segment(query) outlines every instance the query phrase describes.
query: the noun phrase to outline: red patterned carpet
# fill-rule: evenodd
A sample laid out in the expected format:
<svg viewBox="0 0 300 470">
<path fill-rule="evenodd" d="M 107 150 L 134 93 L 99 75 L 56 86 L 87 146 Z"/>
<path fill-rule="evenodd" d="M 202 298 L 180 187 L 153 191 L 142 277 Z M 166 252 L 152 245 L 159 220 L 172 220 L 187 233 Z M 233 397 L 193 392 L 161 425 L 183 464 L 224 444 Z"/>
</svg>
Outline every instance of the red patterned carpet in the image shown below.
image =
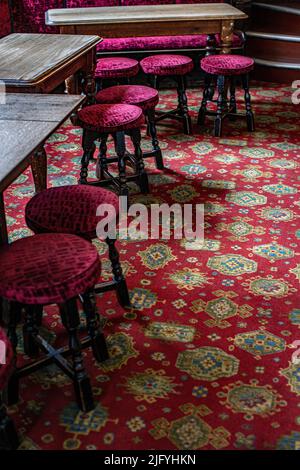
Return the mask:
<svg viewBox="0 0 300 470">
<path fill-rule="evenodd" d="M 293 342 L 300 339 L 300 306 L 299 289 L 300 273 L 299 226 L 300 204 L 299 199 L 300 177 L 299 108 L 291 104 L 289 88 L 258 86 L 252 91 L 257 130 L 254 134 L 247 134 L 243 120 L 225 125 L 223 138 L 217 139 L 196 129 L 193 137 L 183 136 L 177 124 L 159 125 L 159 135 L 167 169 L 163 172 L 156 171 L 153 163 L 148 160 L 147 165 L 151 178 L 151 193 L 148 197 L 135 194 L 131 201 L 151 203 L 205 203 L 205 247 L 187 251 L 184 240 L 121 242 L 119 246 L 134 308 L 126 312 L 119 307 L 112 292 L 98 298 L 100 311 L 107 319 L 105 330 L 109 343 L 111 359 L 100 367 L 86 350 L 85 358 L 98 404 L 95 410 L 85 415 L 77 410 L 70 381 L 53 366 L 21 381 L 21 402 L 10 411 L 23 438 L 21 449 L 185 449 L 300 449 L 300 364 L 292 363 Z M 47 144 L 50 185 L 76 184 L 80 157 L 80 131 L 67 124 Z M 29 234 L 24 222 L 24 206 L 34 191 L 29 170 L 6 193 L 11 240 Z M 51 330 L 48 336 L 53 342 L 60 340 L 63 333 L 56 308 L 47 309 L 44 325 Z M 201 92 L 195 90 L 189 93 L 189 101 L 195 120 Z M 162 107 L 174 101 L 175 94 L 171 91 L 163 94 Z M 98 243 L 108 277 L 109 267 L 103 243 Z"/>
</svg>

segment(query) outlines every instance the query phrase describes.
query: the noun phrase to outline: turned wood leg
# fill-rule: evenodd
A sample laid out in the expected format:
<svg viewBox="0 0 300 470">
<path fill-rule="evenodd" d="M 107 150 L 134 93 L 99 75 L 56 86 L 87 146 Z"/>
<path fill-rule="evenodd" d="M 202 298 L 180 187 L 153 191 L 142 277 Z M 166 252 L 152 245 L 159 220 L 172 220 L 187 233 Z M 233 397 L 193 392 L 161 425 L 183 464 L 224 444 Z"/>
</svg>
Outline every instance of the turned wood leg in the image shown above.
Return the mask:
<svg viewBox="0 0 300 470">
<path fill-rule="evenodd" d="M 249 78 L 248 74 L 244 74 L 246 75 L 242 75 L 242 84 L 244 91 L 245 104 L 246 108 L 246 113 L 247 127 L 248 131 L 254 131 L 255 129 L 254 119 L 254 115 L 252 111 L 251 102 L 251 98 L 249 90 Z"/>
<path fill-rule="evenodd" d="M 237 112 L 236 93 L 236 81 L 234 76 L 230 77 L 230 86 L 229 90 L 230 94 L 230 113 L 232 113 L 236 114 Z M 236 116 L 229 116 L 230 121 L 231 120 L 235 120 Z"/>
<path fill-rule="evenodd" d="M 37 149 L 31 159 L 31 167 L 34 181 L 35 189 L 36 193 L 43 191 L 47 188 L 47 155 L 45 151 L 44 146 Z"/>
<path fill-rule="evenodd" d="M 190 135 L 192 132 L 191 117 L 190 119 L 189 113 L 186 92 L 186 77 L 184 76 L 175 77 L 177 78 L 177 82 L 178 104 L 178 108 L 179 114 L 183 117 L 183 121 L 184 133 L 188 135 Z"/>
<path fill-rule="evenodd" d="M 4 245 L 8 243 L 8 238 L 7 225 L 6 221 L 5 210 L 4 201 L 3 192 L 0 192 L 0 246 Z"/>
<path fill-rule="evenodd" d="M 204 86 L 202 102 L 199 110 L 198 117 L 198 121 L 197 121 L 199 125 L 204 125 L 205 121 L 207 107 L 207 103 L 210 98 L 210 85 L 212 81 L 213 76 L 209 74 L 205 74 L 204 79 Z"/>
<path fill-rule="evenodd" d="M 95 81 L 94 75 L 96 66 L 96 50 L 94 47 L 89 53 L 87 59 L 87 63 L 84 71 L 83 72 L 83 90 L 86 96 L 85 105 L 91 105 L 95 103 L 96 86 Z"/>
<path fill-rule="evenodd" d="M 233 40 L 234 22 L 235 21 L 229 20 L 224 20 L 222 21 L 221 32 L 221 53 L 226 54 L 230 54 Z"/>
<path fill-rule="evenodd" d="M 101 91 L 103 87 L 103 80 L 99 78 L 95 78 L 95 82 L 96 92 L 97 93 Z"/>
<path fill-rule="evenodd" d="M 67 94 L 72 94 L 70 95 L 77 94 L 78 94 L 78 83 L 75 76 L 73 75 L 72 75 L 65 80 L 65 86 Z"/>
<path fill-rule="evenodd" d="M 217 105 L 217 114 L 215 119 L 214 130 L 214 134 L 217 138 L 221 136 L 222 128 L 222 116 L 226 102 L 225 97 L 225 78 L 223 75 L 219 75 L 217 79 L 218 94 Z"/>
<path fill-rule="evenodd" d="M 91 411 L 94 407 L 94 403 L 92 390 L 89 377 L 88 376 L 84 366 L 83 357 L 81 351 L 81 344 L 78 335 L 78 329 L 80 322 L 76 299 L 74 298 L 60 306 L 60 311 L 63 324 L 67 331 L 69 338 L 69 347 L 72 355 L 73 371 L 74 375 L 73 382 L 77 402 L 80 409 L 85 412 Z"/>
<path fill-rule="evenodd" d="M 37 342 L 36 344 L 35 338 L 38 333 L 38 329 L 37 325 L 38 319 L 36 313 L 37 310 L 35 305 L 25 305 L 25 320 L 23 328 L 23 332 L 24 350 L 25 354 L 32 358 L 38 357 L 39 349 Z"/>
<path fill-rule="evenodd" d="M 83 132 L 82 139 L 83 155 L 81 161 L 81 168 L 80 173 L 79 184 L 87 184 L 87 180 L 88 172 L 89 161 L 93 159 L 94 151 L 95 153 L 96 146 L 94 142 L 95 141 L 97 137 L 95 133 L 91 131 L 84 129 Z"/>
<path fill-rule="evenodd" d="M 124 276 L 119 258 L 119 254 L 117 249 L 115 245 L 116 241 L 115 239 L 107 238 L 106 242 L 108 246 L 109 254 L 109 258 L 111 263 L 112 271 L 114 278 L 115 283 L 116 281 L 116 289 L 118 300 L 121 306 L 125 308 L 130 308 L 131 305 L 126 281 Z"/>
<path fill-rule="evenodd" d="M 130 132 L 130 136 L 134 146 L 135 151 L 134 152 L 135 163 L 138 180 L 138 183 L 140 187 L 141 192 L 145 194 L 149 193 L 149 187 L 148 176 L 145 169 L 142 151 L 141 148 L 141 136 L 140 129 L 134 129 Z"/>
<path fill-rule="evenodd" d="M 21 319 L 22 308 L 22 304 L 15 302 L 9 302 L 9 310 L 7 326 L 7 335 L 12 345 L 14 352 L 15 358 L 17 354 L 18 338 L 16 328 Z M 7 385 L 6 392 L 6 402 L 8 406 L 16 404 L 19 400 L 19 380 L 16 374 L 13 374 L 10 378 Z"/>
<path fill-rule="evenodd" d="M 7 415 L 6 408 L 2 400 L 1 391 L 0 393 L 0 450 L 13 450 L 17 449 L 19 445 L 19 441 L 17 433 L 12 419 Z"/>
<path fill-rule="evenodd" d="M 127 197 L 129 193 L 129 189 L 127 185 L 126 170 L 126 164 L 125 160 L 126 152 L 125 140 L 125 136 L 124 132 L 116 132 L 114 136 L 115 147 L 116 153 L 118 157 L 118 162 L 119 182 L 120 190 L 119 195 Z"/>
<path fill-rule="evenodd" d="M 153 88 L 158 89 L 159 87 L 159 77 L 156 75 L 152 75 L 154 76 L 150 76 L 150 84 Z"/>
<path fill-rule="evenodd" d="M 108 359 L 109 355 L 105 338 L 99 322 L 99 313 L 98 315 L 95 299 L 95 295 L 94 291 L 89 291 L 82 295 L 83 303 L 83 307 L 87 320 L 88 333 L 91 339 L 93 355 L 98 362 L 102 362 Z"/>
<path fill-rule="evenodd" d="M 162 154 L 157 137 L 157 131 L 155 121 L 155 110 L 153 109 L 149 109 L 146 113 L 147 120 L 148 126 L 148 130 L 152 140 L 152 145 L 154 153 L 155 151 L 155 155 L 156 165 L 157 169 L 163 170 L 164 168 Z"/>
<path fill-rule="evenodd" d="M 208 34 L 207 37 L 205 50 L 206 50 L 205 56 L 213 55 L 216 54 L 216 48 L 217 44 L 215 34 Z"/>
<path fill-rule="evenodd" d="M 108 134 L 102 134 L 100 139 L 99 152 L 98 159 L 96 167 L 96 175 L 99 180 L 100 180 L 104 179 L 105 175 L 108 170 L 107 159 L 107 146 Z"/>
</svg>

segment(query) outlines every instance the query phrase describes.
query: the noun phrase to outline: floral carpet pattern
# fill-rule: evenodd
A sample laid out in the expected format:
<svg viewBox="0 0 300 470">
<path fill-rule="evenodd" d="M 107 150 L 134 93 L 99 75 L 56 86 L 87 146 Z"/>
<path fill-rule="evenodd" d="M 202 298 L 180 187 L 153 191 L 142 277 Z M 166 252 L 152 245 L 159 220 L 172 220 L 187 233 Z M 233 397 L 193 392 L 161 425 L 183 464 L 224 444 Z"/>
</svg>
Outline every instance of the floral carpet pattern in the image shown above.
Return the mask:
<svg viewBox="0 0 300 470">
<path fill-rule="evenodd" d="M 183 135 L 178 123 L 160 124 L 158 129 L 166 170 L 157 172 L 153 161 L 147 160 L 147 170 L 150 175 L 151 193 L 145 197 L 133 188 L 131 202 L 156 203 L 203 203 L 205 207 L 205 245 L 189 249 L 187 240 L 159 240 L 119 241 L 118 245 L 130 292 L 133 308 L 125 312 L 118 304 L 112 291 L 98 297 L 99 310 L 106 319 L 105 327 L 111 358 L 105 363 L 97 365 L 88 349 L 84 353 L 97 404 L 95 411 L 85 414 L 77 409 L 70 380 L 52 366 L 21 381 L 20 403 L 10 409 L 22 438 L 21 449 L 107 449 L 184 449 L 300 449 L 300 364 L 292 360 L 296 340 L 300 340 L 300 250 L 299 246 L 300 136 L 299 108 L 291 104 L 291 90 L 287 87 L 256 83 L 252 89 L 257 131 L 248 134 L 243 119 L 224 124 L 223 138 L 211 137 L 212 122 L 202 131 L 195 125 L 193 137 Z M 77 184 L 81 152 L 80 131 L 67 123 L 48 141 L 49 185 Z M 24 223 L 24 206 L 34 192 L 29 169 L 7 191 L 5 196 L 11 240 L 31 234 Z M 57 310 L 54 306 L 46 309 L 43 328 L 52 343 L 65 339 Z M 201 90 L 191 90 L 188 95 L 192 116 L 195 123 L 201 94 Z M 106 280 L 110 275 L 105 244 L 97 241 Z M 162 91 L 161 108 L 174 106 L 175 92 Z"/>
</svg>

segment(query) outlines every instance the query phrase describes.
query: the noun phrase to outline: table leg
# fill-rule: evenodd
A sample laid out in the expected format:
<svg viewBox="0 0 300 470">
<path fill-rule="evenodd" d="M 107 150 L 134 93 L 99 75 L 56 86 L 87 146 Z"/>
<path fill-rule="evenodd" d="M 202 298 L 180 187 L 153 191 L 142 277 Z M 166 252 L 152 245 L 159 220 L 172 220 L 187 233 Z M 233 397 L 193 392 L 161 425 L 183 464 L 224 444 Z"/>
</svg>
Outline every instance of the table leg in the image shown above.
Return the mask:
<svg viewBox="0 0 300 470">
<path fill-rule="evenodd" d="M 75 77 L 73 76 L 69 76 L 65 81 L 66 90 L 67 94 L 77 94 L 76 89 Z"/>
<path fill-rule="evenodd" d="M 41 148 L 37 149 L 31 159 L 31 167 L 35 186 L 35 190 L 37 193 L 47 188 L 47 155 L 43 145 Z"/>
<path fill-rule="evenodd" d="M 89 52 L 87 59 L 85 70 L 83 70 L 84 78 L 84 92 L 87 98 L 84 105 L 91 105 L 95 103 L 95 99 L 96 89 L 94 75 L 96 64 L 96 50 L 94 49 Z"/>
<path fill-rule="evenodd" d="M 3 192 L 0 192 L 0 246 L 1 246 L 8 243 L 8 237 L 6 220 L 4 203 Z"/>
<path fill-rule="evenodd" d="M 223 22 L 222 20 L 221 39 L 221 53 L 226 54 L 230 54 L 233 40 L 234 22 L 235 21 L 229 20 L 224 20 Z"/>
</svg>

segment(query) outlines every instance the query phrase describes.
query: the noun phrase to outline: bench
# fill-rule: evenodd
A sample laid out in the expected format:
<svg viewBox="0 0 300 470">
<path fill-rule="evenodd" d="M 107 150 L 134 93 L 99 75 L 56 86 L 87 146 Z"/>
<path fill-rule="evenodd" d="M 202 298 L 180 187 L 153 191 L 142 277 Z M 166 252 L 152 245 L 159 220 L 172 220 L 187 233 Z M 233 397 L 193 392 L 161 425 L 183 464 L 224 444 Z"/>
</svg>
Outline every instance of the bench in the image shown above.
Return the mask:
<svg viewBox="0 0 300 470">
<path fill-rule="evenodd" d="M 72 8 L 114 6 L 127 6 L 131 8 L 137 5 L 171 4 L 178 3 L 182 4 L 201 3 L 223 3 L 224 0 L 19 0 L 18 2 L 14 2 L 10 9 L 11 24 L 14 32 L 18 32 L 53 33 L 58 32 L 55 28 L 45 26 L 45 13 L 48 9 L 63 8 Z M 199 34 L 201 35 L 190 35 L 180 36 L 176 35 L 168 36 L 137 37 L 121 38 L 106 38 L 98 47 L 99 54 L 104 55 L 117 55 L 121 54 L 132 55 L 142 54 L 152 52 L 195 52 L 215 50 L 220 46 L 220 37 L 211 35 Z M 238 50 L 242 48 L 244 43 L 244 36 L 241 31 L 234 33 L 233 50 Z M 4 2 L 10 3 L 9 0 L 4 0 Z"/>
</svg>

